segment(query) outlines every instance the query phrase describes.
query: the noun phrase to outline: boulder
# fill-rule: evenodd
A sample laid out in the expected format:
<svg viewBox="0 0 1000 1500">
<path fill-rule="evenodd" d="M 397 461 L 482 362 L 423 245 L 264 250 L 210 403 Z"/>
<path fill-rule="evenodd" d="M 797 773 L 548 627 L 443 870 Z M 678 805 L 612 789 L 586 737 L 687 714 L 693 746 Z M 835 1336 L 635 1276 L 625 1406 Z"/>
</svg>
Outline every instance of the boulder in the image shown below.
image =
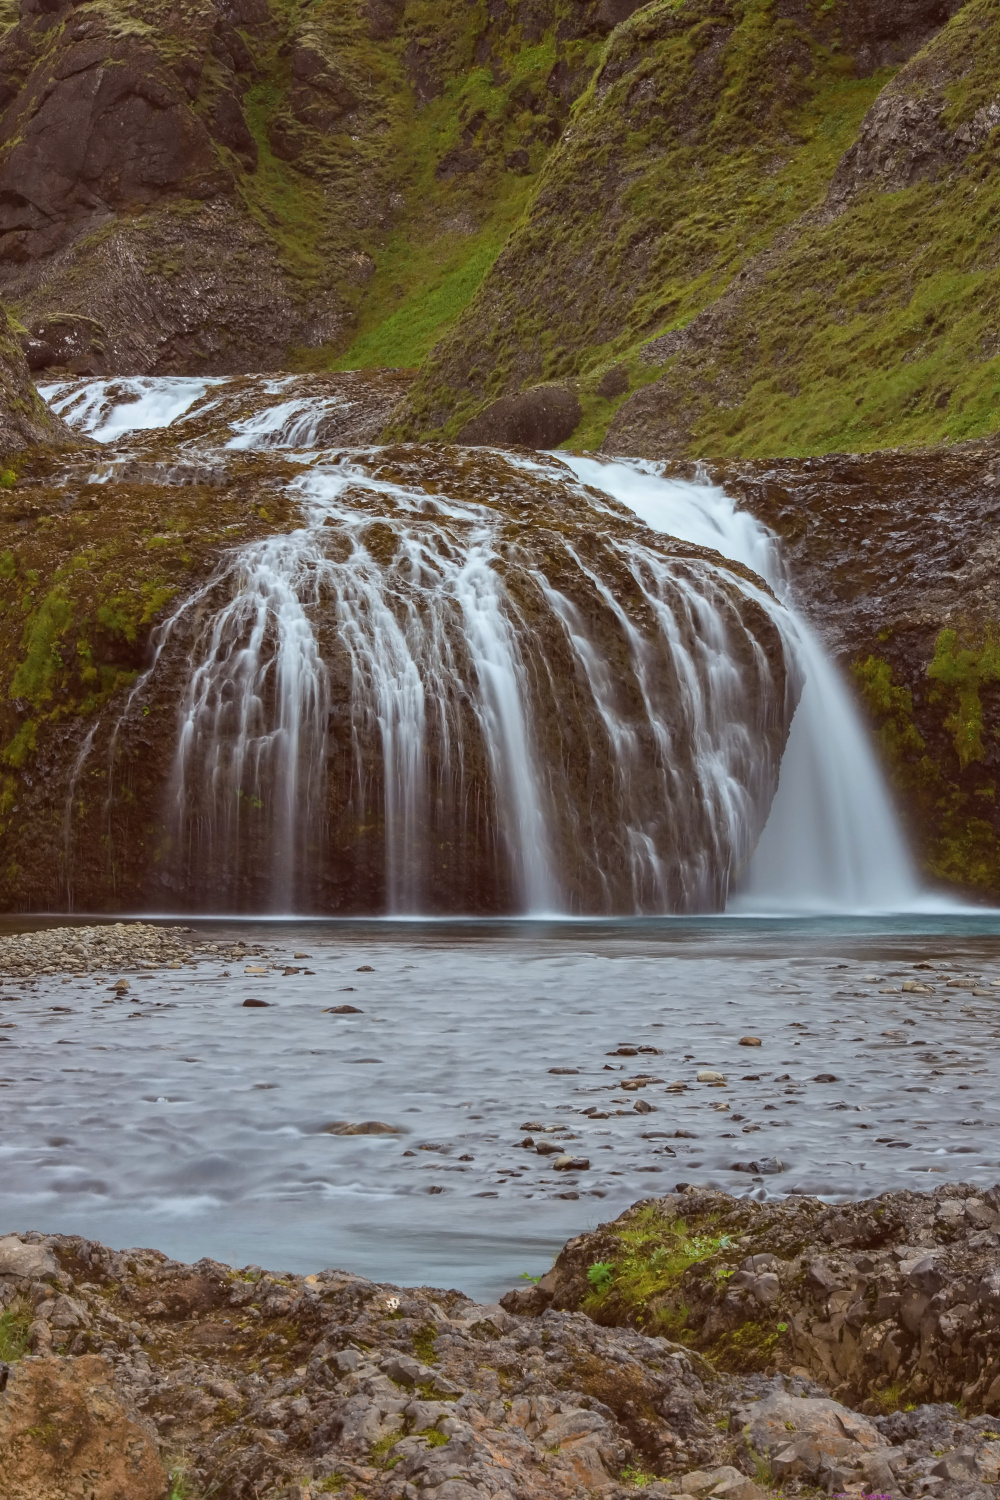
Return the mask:
<svg viewBox="0 0 1000 1500">
<path fill-rule="evenodd" d="M 739 1431 L 748 1454 L 768 1455 L 775 1478 L 782 1484 L 793 1478 L 804 1478 L 829 1489 L 843 1489 L 846 1483 L 862 1474 L 872 1452 L 889 1447 L 887 1441 L 872 1421 L 828 1398 L 803 1398 L 779 1390 L 733 1414 L 732 1425 Z"/>
<path fill-rule="evenodd" d="M 46 1280 L 58 1274 L 59 1266 L 50 1248 L 46 1244 L 26 1243 L 18 1235 L 10 1234 L 0 1238 L 0 1276 L 9 1276 L 39 1281 Z"/>
<path fill-rule="evenodd" d="M 458 444 L 473 446 L 552 448 L 570 437 L 582 418 L 582 409 L 575 392 L 562 385 L 539 385 L 517 393 L 499 398 L 464 425 L 457 437 Z"/>
</svg>

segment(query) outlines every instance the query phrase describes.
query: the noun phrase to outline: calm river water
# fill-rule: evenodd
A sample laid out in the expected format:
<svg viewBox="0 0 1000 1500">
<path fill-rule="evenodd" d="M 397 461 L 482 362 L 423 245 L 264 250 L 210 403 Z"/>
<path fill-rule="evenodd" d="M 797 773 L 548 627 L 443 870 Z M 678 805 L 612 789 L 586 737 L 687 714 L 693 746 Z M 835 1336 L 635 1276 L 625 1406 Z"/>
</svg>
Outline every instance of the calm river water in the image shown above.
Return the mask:
<svg viewBox="0 0 1000 1500">
<path fill-rule="evenodd" d="M 1000 917 L 803 921 L 734 919 L 609 923 L 199 922 L 198 940 L 264 944 L 278 966 L 256 976 L 229 959 L 134 975 L 127 999 L 107 1004 L 116 973 L 65 982 L 55 976 L 0 986 L 0 1228 L 84 1233 L 116 1245 L 153 1245 L 173 1255 L 305 1271 L 338 1264 L 393 1283 L 456 1286 L 477 1297 L 497 1296 L 524 1272 L 543 1272 L 564 1239 L 680 1182 L 711 1184 L 735 1192 L 853 1197 L 951 1179 L 983 1185 L 1000 1179 Z M 555 1171 L 554 1158 L 519 1145 L 527 1134 L 590 1160 L 588 1170 Z M 401 1135 L 336 1136 L 327 1125 L 382 1120 Z M 705 1068 L 725 1074 L 725 1085 L 696 1081 Z M 905 981 L 917 981 L 931 993 L 903 991 Z M 283 960 L 312 973 L 282 974 Z M 358 1014 L 327 1013 L 349 1003 Z M 270 1007 L 244 1008 L 248 996 Z"/>
</svg>

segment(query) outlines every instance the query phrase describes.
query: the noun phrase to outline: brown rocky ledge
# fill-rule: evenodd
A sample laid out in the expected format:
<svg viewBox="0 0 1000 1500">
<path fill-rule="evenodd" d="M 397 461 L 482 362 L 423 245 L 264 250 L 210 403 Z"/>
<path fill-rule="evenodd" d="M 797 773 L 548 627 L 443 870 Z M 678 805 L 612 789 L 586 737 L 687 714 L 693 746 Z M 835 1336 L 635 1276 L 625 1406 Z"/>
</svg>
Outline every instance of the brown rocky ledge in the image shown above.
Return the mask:
<svg viewBox="0 0 1000 1500">
<path fill-rule="evenodd" d="M 1000 1193 L 947 1184 L 932 1194 L 891 1193 L 869 1202 L 831 1206 L 809 1198 L 766 1203 L 691 1190 L 637 1205 L 616 1222 L 570 1242 L 543 1283 L 482 1307 L 455 1290 L 397 1289 L 336 1269 L 305 1276 L 171 1261 L 155 1250 L 116 1251 L 78 1237 L 30 1233 L 0 1239 L 0 1458 L 5 1500 L 165 1500 L 166 1495 L 225 1500 L 310 1500 L 327 1492 L 371 1500 L 575 1500 L 596 1495 L 764 1500 L 765 1492 L 892 1493 L 989 1500 L 1000 1476 L 1000 1422 L 979 1412 L 1000 1406 L 1000 1301 L 995 1270 Z"/>
</svg>

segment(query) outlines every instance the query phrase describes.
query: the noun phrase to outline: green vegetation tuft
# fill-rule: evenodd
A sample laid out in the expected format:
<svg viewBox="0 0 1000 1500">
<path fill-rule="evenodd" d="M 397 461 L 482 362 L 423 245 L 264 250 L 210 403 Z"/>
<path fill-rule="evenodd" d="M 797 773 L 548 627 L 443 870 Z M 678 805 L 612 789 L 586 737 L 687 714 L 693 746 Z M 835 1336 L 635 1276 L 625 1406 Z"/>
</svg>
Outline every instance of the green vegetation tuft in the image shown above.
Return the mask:
<svg viewBox="0 0 1000 1500">
<path fill-rule="evenodd" d="M 29 1330 L 32 1319 L 31 1309 L 25 1305 L 17 1304 L 0 1314 L 0 1362 L 13 1363 L 22 1358 L 29 1349 Z"/>
<path fill-rule="evenodd" d="M 982 690 L 1000 679 L 1000 664 L 994 628 L 988 627 L 977 642 L 964 642 L 957 631 L 947 628 L 938 634 L 932 659 L 924 666 L 928 719 L 925 736 L 916 726 L 912 691 L 895 681 L 893 666 L 883 658 L 870 656 L 854 664 L 853 677 L 872 718 L 881 752 L 894 786 L 921 835 L 923 865 L 930 877 L 975 891 L 994 892 L 1000 889 L 1000 841 L 991 819 L 982 815 L 996 806 L 997 786 L 987 759 Z"/>
<path fill-rule="evenodd" d="M 952 706 L 944 721 L 945 728 L 952 734 L 960 766 L 963 770 L 973 761 L 982 761 L 985 753 L 983 741 L 983 713 L 980 690 L 985 683 L 1000 681 L 1000 649 L 989 632 L 980 649 L 959 646 L 957 631 L 944 628 L 937 638 L 934 657 L 927 669 L 927 676 L 940 685 L 940 690 L 930 695 L 932 703 L 946 697 Z"/>
<path fill-rule="evenodd" d="M 730 1247 L 729 1237 L 702 1232 L 690 1233 L 684 1219 L 666 1220 L 654 1206 L 645 1206 L 625 1223 L 614 1226 L 613 1233 L 621 1248 L 614 1260 L 598 1261 L 588 1269 L 589 1292 L 582 1302 L 583 1310 L 600 1323 L 631 1323 L 650 1333 L 664 1333 L 670 1330 L 674 1337 L 683 1337 L 686 1308 L 672 1296 L 683 1273 L 692 1265 L 707 1260 Z"/>
</svg>

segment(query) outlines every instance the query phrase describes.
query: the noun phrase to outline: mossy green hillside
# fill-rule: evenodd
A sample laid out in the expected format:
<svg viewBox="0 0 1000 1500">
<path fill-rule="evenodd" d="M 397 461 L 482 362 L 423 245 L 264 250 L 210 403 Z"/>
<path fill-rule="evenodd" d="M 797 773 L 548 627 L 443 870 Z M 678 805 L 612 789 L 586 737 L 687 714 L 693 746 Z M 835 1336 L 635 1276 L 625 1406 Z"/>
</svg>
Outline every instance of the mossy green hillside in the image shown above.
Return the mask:
<svg viewBox="0 0 1000 1500">
<path fill-rule="evenodd" d="M 994 332 L 1000 301 L 1000 266 L 995 235 L 1000 189 L 991 118 L 980 117 L 1000 60 L 1000 12 L 994 0 L 971 0 L 888 86 L 853 155 L 845 161 L 822 213 L 805 216 L 756 281 L 719 310 L 713 328 L 678 350 L 658 387 L 612 430 L 610 445 L 618 451 L 685 452 L 690 455 L 799 455 L 954 442 L 997 430 L 1000 389 L 1000 350 Z M 905 143 L 912 133 L 922 144 L 908 158 Z M 907 118 L 906 132 L 893 122 Z"/>
<path fill-rule="evenodd" d="M 140 6 L 136 0 L 90 0 L 84 8 L 115 62 L 120 54 L 141 71 L 145 57 L 159 87 L 185 84 L 180 106 L 193 109 L 210 138 L 228 202 L 264 240 L 247 239 L 244 276 L 235 226 L 219 221 L 231 274 L 256 296 L 255 279 L 269 282 L 273 307 L 286 295 L 294 308 L 282 359 L 289 369 L 415 366 L 462 312 L 525 210 L 539 169 L 601 53 L 603 32 L 597 0 L 545 0 L 542 5 L 491 7 L 483 0 L 412 0 L 389 27 L 374 23 L 369 9 L 329 0 L 268 0 L 267 20 L 231 27 L 206 0 Z M 99 251 L 138 265 L 147 280 L 176 286 L 200 271 L 201 236 L 186 247 L 178 216 L 200 214 L 201 200 L 173 192 L 144 209 L 135 203 L 80 241 L 72 266 L 54 262 L 47 291 L 34 277 L 22 298 L 24 315 L 37 320 L 50 303 L 97 314 Z M 59 15 L 20 52 L 16 82 L 26 84 L 71 48 L 75 11 Z M 252 149 L 219 129 L 219 110 L 231 118 L 237 95 Z M 197 344 L 171 353 L 169 368 L 196 357 Z"/>
<path fill-rule="evenodd" d="M 482 399 L 539 379 L 596 379 L 608 365 L 624 358 L 635 362 L 651 337 L 684 326 L 803 213 L 822 202 L 837 163 L 855 138 L 863 116 L 891 74 L 854 78 L 851 58 L 841 48 L 835 23 L 843 6 L 827 7 L 810 26 L 759 3 L 734 3 L 721 12 L 705 0 L 663 0 L 645 7 L 612 34 L 603 63 L 572 111 L 571 125 L 544 165 L 533 207 L 453 333 L 436 349 L 411 397 L 408 421 L 412 430 L 451 430 Z"/>
</svg>

